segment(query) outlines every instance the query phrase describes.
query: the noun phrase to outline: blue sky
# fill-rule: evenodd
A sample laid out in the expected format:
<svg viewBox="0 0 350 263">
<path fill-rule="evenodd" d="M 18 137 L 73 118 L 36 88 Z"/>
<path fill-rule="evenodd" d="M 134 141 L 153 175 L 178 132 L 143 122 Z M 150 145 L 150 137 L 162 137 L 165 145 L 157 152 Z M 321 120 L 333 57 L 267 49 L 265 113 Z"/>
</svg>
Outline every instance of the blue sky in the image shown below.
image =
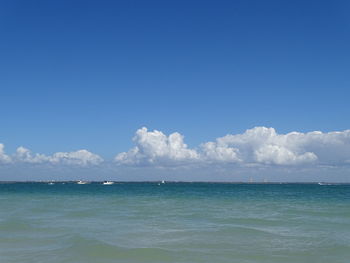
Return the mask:
<svg viewBox="0 0 350 263">
<path fill-rule="evenodd" d="M 1 118 L 0 143 L 4 144 L 8 153 L 12 153 L 21 145 L 35 152 L 51 155 L 57 152 L 71 152 L 84 148 L 110 161 L 120 152 L 126 152 L 134 145 L 131 139 L 137 130 L 145 126 L 151 131 L 157 129 L 168 135 L 177 132 L 185 136 L 185 142 L 191 148 L 229 134 L 242 134 L 248 129 L 258 126 L 273 127 L 279 133 L 321 131 L 341 131 L 349 129 L 350 41 L 349 1 L 0 1 L 0 85 L 1 93 L 0 114 Z"/>
</svg>

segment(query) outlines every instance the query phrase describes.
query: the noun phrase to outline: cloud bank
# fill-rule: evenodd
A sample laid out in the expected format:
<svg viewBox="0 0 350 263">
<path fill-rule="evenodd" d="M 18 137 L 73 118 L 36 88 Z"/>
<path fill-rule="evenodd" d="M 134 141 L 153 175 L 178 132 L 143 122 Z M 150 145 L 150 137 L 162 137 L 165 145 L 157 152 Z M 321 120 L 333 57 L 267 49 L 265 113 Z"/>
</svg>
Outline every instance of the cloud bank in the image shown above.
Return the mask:
<svg viewBox="0 0 350 263">
<path fill-rule="evenodd" d="M 160 131 L 150 131 L 144 127 L 136 131 L 133 141 L 136 145 L 129 150 L 116 155 L 113 163 L 104 161 L 102 157 L 85 149 L 71 152 L 57 152 L 51 155 L 35 153 L 24 147 L 18 147 L 15 153 L 10 155 L 6 154 L 3 144 L 0 144 L 0 164 L 39 164 L 85 166 L 95 166 L 103 164 L 115 166 L 156 167 L 201 167 L 211 165 L 218 166 L 233 165 L 244 167 L 269 166 L 274 167 L 328 166 L 339 167 L 350 165 L 350 130 L 325 133 L 316 131 L 306 133 L 292 132 L 285 134 L 278 134 L 274 128 L 256 127 L 239 134 L 230 134 L 202 144 L 195 148 L 189 148 L 184 141 L 184 136 L 177 132 L 167 135 Z"/>
<path fill-rule="evenodd" d="M 51 164 L 60 165 L 58 164 L 67 165 L 75 165 L 80 166 L 97 165 L 103 162 L 103 160 L 101 157 L 86 150 L 80 150 L 72 152 L 57 152 L 52 155 L 48 155 L 33 153 L 28 149 L 23 147 L 18 147 L 15 153 L 10 156 L 5 153 L 3 144 L 0 144 L 0 163 L 12 164 L 19 163 L 42 164 Z"/>
<path fill-rule="evenodd" d="M 184 142 L 184 136 L 178 133 L 173 133 L 168 136 L 160 131 L 149 131 L 144 127 L 137 131 L 133 140 L 136 146 L 126 152 L 119 153 L 115 158 L 115 162 L 121 165 L 148 165 L 161 166 L 197 164 L 226 164 L 249 165 L 295 166 L 302 165 L 344 165 L 350 163 L 350 130 L 335 132 L 323 133 L 319 131 L 315 131 L 306 133 L 294 132 L 283 134 L 278 134 L 274 128 L 258 127 L 246 130 L 243 134 L 229 134 L 223 137 L 218 138 L 214 141 L 204 143 L 194 149 L 190 149 Z"/>
</svg>

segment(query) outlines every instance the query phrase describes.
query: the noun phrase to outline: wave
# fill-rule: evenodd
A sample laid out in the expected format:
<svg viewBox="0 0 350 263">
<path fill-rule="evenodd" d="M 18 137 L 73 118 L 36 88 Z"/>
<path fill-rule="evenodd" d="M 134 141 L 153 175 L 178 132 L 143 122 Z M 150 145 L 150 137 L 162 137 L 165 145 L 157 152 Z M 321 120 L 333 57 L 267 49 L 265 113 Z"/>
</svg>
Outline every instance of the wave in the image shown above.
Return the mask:
<svg viewBox="0 0 350 263">
<path fill-rule="evenodd" d="M 75 235 L 67 240 L 65 243 L 68 244 L 62 252 L 66 255 L 67 259 L 71 262 L 75 262 L 76 258 L 80 258 L 82 260 L 87 260 L 84 262 L 100 262 L 101 260 L 104 262 L 110 260 L 117 260 L 123 262 L 157 262 L 174 261 L 175 255 L 173 251 L 161 248 L 147 247 L 139 247 L 135 248 L 131 247 L 124 247 L 113 244 L 94 238 L 86 237 L 79 235 Z"/>
</svg>

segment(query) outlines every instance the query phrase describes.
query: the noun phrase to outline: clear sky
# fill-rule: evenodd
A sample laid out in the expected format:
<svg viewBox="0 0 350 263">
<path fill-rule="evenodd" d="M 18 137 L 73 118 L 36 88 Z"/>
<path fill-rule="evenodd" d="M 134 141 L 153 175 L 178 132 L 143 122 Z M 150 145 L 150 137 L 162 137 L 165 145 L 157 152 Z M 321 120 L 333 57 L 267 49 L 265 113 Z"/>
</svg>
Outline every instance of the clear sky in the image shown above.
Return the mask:
<svg viewBox="0 0 350 263">
<path fill-rule="evenodd" d="M 246 130 L 259 126 L 272 127 L 279 133 L 320 131 L 325 132 L 349 130 L 350 68 L 350 1 L 119 1 L 32 1 L 0 0 L 0 113 L 1 119 L 0 140 L 9 156 L 21 145 L 35 152 L 50 156 L 57 152 L 71 152 L 84 149 L 112 162 L 117 154 L 129 151 L 134 145 L 132 139 L 136 131 L 145 126 L 150 132 L 156 129 L 167 135 L 177 132 L 185 136 L 184 140 L 190 149 L 228 134 L 244 134 Z M 288 148 L 298 158 L 305 153 L 315 153 L 317 161 L 322 159 L 315 149 Z M 266 159 L 258 160 L 258 148 L 252 157 L 246 158 L 251 162 L 270 164 Z M 346 163 L 350 158 L 346 149 L 341 159 Z M 350 145 L 347 134 L 340 143 Z M 145 158 L 128 156 L 133 160 Z M 229 142 L 237 148 L 245 152 L 234 143 Z M 275 159 L 271 163 L 280 164 Z"/>
</svg>

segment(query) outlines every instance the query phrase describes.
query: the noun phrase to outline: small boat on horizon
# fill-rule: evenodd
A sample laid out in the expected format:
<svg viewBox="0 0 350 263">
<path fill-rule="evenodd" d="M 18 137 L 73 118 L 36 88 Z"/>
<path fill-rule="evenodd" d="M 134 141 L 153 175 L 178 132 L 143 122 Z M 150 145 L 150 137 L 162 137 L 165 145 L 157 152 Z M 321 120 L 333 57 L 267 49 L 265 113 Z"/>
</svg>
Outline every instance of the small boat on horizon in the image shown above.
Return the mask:
<svg viewBox="0 0 350 263">
<path fill-rule="evenodd" d="M 88 184 L 88 182 L 79 180 L 78 182 L 77 180 L 77 184 Z"/>
<path fill-rule="evenodd" d="M 318 185 L 332 185 L 332 183 L 318 182 Z"/>
<path fill-rule="evenodd" d="M 112 181 L 105 181 L 101 184 L 106 185 L 111 185 L 115 183 Z"/>
<path fill-rule="evenodd" d="M 160 186 L 161 184 L 165 184 L 165 181 L 163 180 L 161 181 L 156 185 Z"/>
</svg>

